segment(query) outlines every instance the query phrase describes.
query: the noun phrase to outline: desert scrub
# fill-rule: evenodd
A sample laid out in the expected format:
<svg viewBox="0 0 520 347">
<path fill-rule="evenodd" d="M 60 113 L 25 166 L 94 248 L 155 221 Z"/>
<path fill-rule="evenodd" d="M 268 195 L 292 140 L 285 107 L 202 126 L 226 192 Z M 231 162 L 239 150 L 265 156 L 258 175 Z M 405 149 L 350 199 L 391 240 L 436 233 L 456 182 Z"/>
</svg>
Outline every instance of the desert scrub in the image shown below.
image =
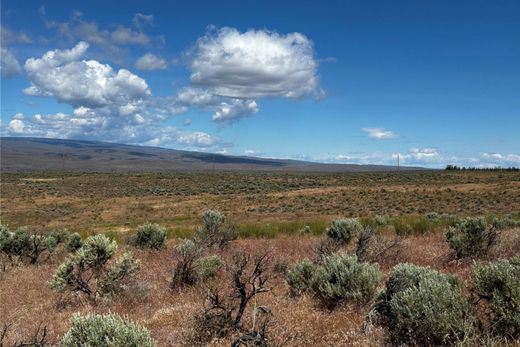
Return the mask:
<svg viewBox="0 0 520 347">
<path fill-rule="evenodd" d="M 68 347 L 87 346 L 92 347 L 153 347 L 155 344 L 150 335 L 147 329 L 115 314 L 110 314 L 102 315 L 90 313 L 84 316 L 77 314 L 72 317 L 71 322 L 71 327 L 61 340 L 61 347 Z"/>
<path fill-rule="evenodd" d="M 355 236 L 362 230 L 362 226 L 357 219 L 348 218 L 350 219 L 337 219 L 333 221 L 331 225 L 327 230 L 327 237 L 339 244 L 344 245 L 348 244 L 352 239 Z"/>
<path fill-rule="evenodd" d="M 210 255 L 200 258 L 195 261 L 194 266 L 198 279 L 203 280 L 207 280 L 207 279 L 215 277 L 218 271 L 223 268 L 225 264 L 221 257 L 217 255 Z"/>
<path fill-rule="evenodd" d="M 387 281 L 385 290 L 381 292 L 373 310 L 379 315 L 378 322 L 386 328 L 392 343 L 398 345 L 404 344 L 411 345 L 453 345 L 466 339 L 475 332 L 476 320 L 472 306 L 463 294 L 461 286 L 457 278 L 437 272 L 429 268 L 407 264 L 398 264 L 393 269 Z"/>
<path fill-rule="evenodd" d="M 510 260 L 500 260 L 486 265 L 476 266 L 473 273 L 474 288 L 475 292 L 479 299 L 484 300 L 491 307 L 492 314 L 489 318 L 489 323 L 490 331 L 493 335 L 514 341 L 520 337 L 520 257 L 516 256 Z"/>
<path fill-rule="evenodd" d="M 236 239 L 237 235 L 236 231 L 231 227 L 225 226 L 225 216 L 217 211 L 209 210 L 203 213 L 203 227 L 197 228 L 194 239 L 200 244 L 206 247 L 217 247 L 222 248 L 230 241 Z"/>
<path fill-rule="evenodd" d="M 337 253 L 326 257 L 323 261 L 323 264 L 317 268 L 312 283 L 313 292 L 325 307 L 332 309 L 342 302 L 351 301 L 360 304 L 368 302 L 373 296 L 380 280 L 382 276 L 378 266 L 365 263 L 359 263 L 357 257 L 343 253 Z"/>
<path fill-rule="evenodd" d="M 82 244 L 83 244 L 82 239 L 79 233 L 75 232 L 68 236 L 65 246 L 68 251 L 70 252 L 74 252 L 80 248 L 81 248 Z"/>
<path fill-rule="evenodd" d="M 157 224 L 153 223 L 146 223 L 138 226 L 136 235 L 130 237 L 129 242 L 130 244 L 140 248 L 160 249 L 166 247 L 165 241 L 166 239 L 166 232 L 164 228 Z"/>
<path fill-rule="evenodd" d="M 184 239 L 179 244 L 175 246 L 173 253 L 176 263 L 173 273 L 172 280 L 170 284 L 171 288 L 182 286 L 189 286 L 195 284 L 198 279 L 198 275 L 196 267 L 196 263 L 201 256 L 203 251 L 200 245 L 192 240 L 188 239 Z"/>
<path fill-rule="evenodd" d="M 449 227 L 445 235 L 450 248 L 454 250 L 457 259 L 460 259 L 468 257 L 477 257 L 486 253 L 487 253 L 491 246 L 495 244 L 497 236 L 496 227 L 487 225 L 485 218 L 481 217 L 477 218 L 467 218 L 455 226 L 453 227 Z"/>
<path fill-rule="evenodd" d="M 49 256 L 63 240 L 61 233 L 54 232 L 47 235 L 31 233 L 26 228 L 20 228 L 12 232 L 5 225 L 0 225 L 0 252 L 11 258 L 16 258 L 34 265 L 43 255 Z"/>
<path fill-rule="evenodd" d="M 75 292 L 82 293 L 91 299 L 93 299 L 98 296 L 104 296 L 118 292 L 126 288 L 140 271 L 140 261 L 133 258 L 132 254 L 128 252 L 113 262 L 112 267 L 107 263 L 112 259 L 117 249 L 117 243 L 109 239 L 103 235 L 95 235 L 87 238 L 82 246 L 73 254 L 68 257 L 60 266 L 49 283 L 49 287 L 59 293 L 70 292 Z"/>
<path fill-rule="evenodd" d="M 308 291 L 311 287 L 314 276 L 317 266 L 310 261 L 310 260 L 306 258 L 300 263 L 294 264 L 289 270 L 287 274 L 287 282 L 289 286 L 289 294 L 292 296 L 298 296 Z"/>
</svg>

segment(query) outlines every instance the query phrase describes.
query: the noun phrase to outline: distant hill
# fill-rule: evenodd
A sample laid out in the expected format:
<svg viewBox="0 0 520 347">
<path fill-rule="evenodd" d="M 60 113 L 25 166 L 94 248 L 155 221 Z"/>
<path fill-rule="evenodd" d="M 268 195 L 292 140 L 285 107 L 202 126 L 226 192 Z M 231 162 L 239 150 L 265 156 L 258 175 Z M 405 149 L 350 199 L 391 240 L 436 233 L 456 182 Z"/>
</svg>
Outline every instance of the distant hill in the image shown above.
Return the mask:
<svg viewBox="0 0 520 347">
<path fill-rule="evenodd" d="M 396 171 L 396 167 L 377 165 L 329 164 L 283 159 L 270 159 L 242 156 L 235 156 L 180 150 L 92 141 L 61 139 L 17 137 L 0 137 L 0 170 L 5 173 L 28 172 L 58 172 L 62 170 L 72 172 L 172 172 L 227 171 L 302 172 L 358 172 L 381 171 Z M 423 168 L 411 167 L 401 167 L 401 170 L 417 170 Z"/>
</svg>

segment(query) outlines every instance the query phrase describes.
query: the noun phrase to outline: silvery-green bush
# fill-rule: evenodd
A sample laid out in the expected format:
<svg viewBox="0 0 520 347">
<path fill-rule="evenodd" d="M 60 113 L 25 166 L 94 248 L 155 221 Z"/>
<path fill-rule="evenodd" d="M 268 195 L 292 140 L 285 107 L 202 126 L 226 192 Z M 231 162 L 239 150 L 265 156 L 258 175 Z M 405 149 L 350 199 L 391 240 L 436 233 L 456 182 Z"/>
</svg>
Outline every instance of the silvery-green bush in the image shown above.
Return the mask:
<svg viewBox="0 0 520 347">
<path fill-rule="evenodd" d="M 206 247 L 223 247 L 230 241 L 236 239 L 237 235 L 234 229 L 225 225 L 225 216 L 217 211 L 209 210 L 204 212 L 202 219 L 203 219 L 203 227 L 196 228 L 195 237 L 196 242 Z"/>
<path fill-rule="evenodd" d="M 77 314 L 73 316 L 71 320 L 72 324 L 70 328 L 61 340 L 61 347 L 76 347 L 80 346 L 97 347 L 153 347 L 155 344 L 150 335 L 147 329 L 115 314 L 110 314 L 102 315 L 90 313 L 84 316 Z"/>
<path fill-rule="evenodd" d="M 103 235 L 99 234 L 87 238 L 83 244 L 75 253 L 71 255 L 61 264 L 49 283 L 50 288 L 60 293 L 68 291 L 73 292 L 79 292 L 85 294 L 90 298 L 115 293 L 127 287 L 139 272 L 140 268 L 140 261 L 133 258 L 132 254 L 128 252 L 117 259 L 110 266 L 109 262 L 114 255 L 117 249 L 117 243 Z"/>
<path fill-rule="evenodd" d="M 520 257 L 517 256 L 509 260 L 501 260 L 485 265 L 477 266 L 473 272 L 473 278 L 475 290 L 479 298 L 485 300 L 489 305 L 492 311 L 490 322 L 490 329 L 492 334 L 498 336 L 514 341 L 520 338 Z"/>
<path fill-rule="evenodd" d="M 202 257 L 196 260 L 194 264 L 195 270 L 199 279 L 204 280 L 214 277 L 217 273 L 225 264 L 221 257 L 217 255 L 207 255 L 209 256 Z"/>
<path fill-rule="evenodd" d="M 130 244 L 134 245 L 138 247 L 143 248 L 160 249 L 165 247 L 166 233 L 165 229 L 159 225 L 154 223 L 146 223 L 138 226 L 136 235 L 130 238 Z"/>
<path fill-rule="evenodd" d="M 82 244 L 82 239 L 79 233 L 75 232 L 68 236 L 66 243 L 66 249 L 70 252 L 74 252 L 80 248 L 81 248 Z"/>
<path fill-rule="evenodd" d="M 179 244 L 175 246 L 173 253 L 176 260 L 176 264 L 173 273 L 172 280 L 170 286 L 173 288 L 180 286 L 192 285 L 196 283 L 199 278 L 196 267 L 196 263 L 202 254 L 202 249 L 200 245 L 192 240 L 188 239 L 184 239 Z"/>
<path fill-rule="evenodd" d="M 306 258 L 301 262 L 294 265 L 290 268 L 287 274 L 287 282 L 289 286 L 290 296 L 298 296 L 308 291 L 311 287 L 317 266 L 310 261 L 310 260 Z"/>
<path fill-rule="evenodd" d="M 324 258 L 322 265 L 318 267 L 312 281 L 312 288 L 315 295 L 327 308 L 332 309 L 339 304 L 346 301 L 351 301 L 359 304 L 368 302 L 373 297 L 382 275 L 377 264 L 360 263 L 356 256 L 350 255 L 346 253 L 336 253 Z"/>
<path fill-rule="evenodd" d="M 29 232 L 26 228 L 19 228 L 13 232 L 10 231 L 7 226 L 0 225 L 0 252 L 11 258 L 17 258 L 28 263 L 35 264 L 42 256 L 51 254 L 63 240 L 61 233 L 56 232 L 52 232 L 48 234 L 38 234 Z"/>
<path fill-rule="evenodd" d="M 496 241 L 497 236 L 496 227 L 488 225 L 483 217 L 479 217 L 477 218 L 467 218 L 453 227 L 449 227 L 445 235 L 449 245 L 455 252 L 457 259 L 479 256 L 485 254 Z"/>
<path fill-rule="evenodd" d="M 476 320 L 472 306 L 464 295 L 460 284 L 456 277 L 443 274 L 429 268 L 408 264 L 398 264 L 393 269 L 386 283 L 386 288 L 380 294 L 374 308 L 379 316 L 379 323 L 387 329 L 391 341 L 398 346 L 402 344 L 419 346 L 426 345 L 453 345 L 466 339 L 475 332 Z"/>
<path fill-rule="evenodd" d="M 357 219 L 349 218 L 345 219 L 337 219 L 333 221 L 331 225 L 327 230 L 326 236 L 339 244 L 344 245 L 348 244 L 352 239 L 354 237 L 362 230 L 362 226 Z"/>
</svg>

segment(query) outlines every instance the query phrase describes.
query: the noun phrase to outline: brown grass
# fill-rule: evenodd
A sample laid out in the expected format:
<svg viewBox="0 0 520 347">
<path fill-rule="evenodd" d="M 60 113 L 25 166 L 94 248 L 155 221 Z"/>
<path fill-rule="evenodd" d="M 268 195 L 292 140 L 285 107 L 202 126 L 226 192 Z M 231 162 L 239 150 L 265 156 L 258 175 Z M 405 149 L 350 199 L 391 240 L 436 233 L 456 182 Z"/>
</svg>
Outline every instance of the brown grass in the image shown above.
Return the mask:
<svg viewBox="0 0 520 347">
<path fill-rule="evenodd" d="M 11 330 L 7 344 L 30 337 L 39 325 L 47 325 L 50 338 L 55 342 L 68 329 L 70 316 L 76 312 L 116 312 L 146 326 L 159 346 L 183 346 L 198 345 L 190 339 L 192 332 L 192 316 L 203 308 L 206 290 L 209 286 L 228 281 L 227 274 L 223 273 L 213 282 L 182 289 L 172 290 L 168 286 L 173 266 L 172 249 L 175 241 L 170 241 L 167 250 L 149 251 L 134 250 L 135 255 L 142 260 L 142 271 L 139 276 L 137 288 L 110 300 L 99 300 L 95 306 L 75 300 L 60 308 L 63 297 L 51 291 L 46 284 L 65 255 L 56 255 L 47 263 L 33 266 L 25 265 L 12 268 L 0 276 L 0 325 L 11 324 Z M 379 346 L 384 344 L 385 337 L 383 332 L 377 329 L 369 335 L 362 334 L 361 328 L 369 307 L 345 305 L 331 313 L 318 306 L 311 297 L 291 298 L 288 294 L 288 288 L 283 277 L 272 280 L 272 291 L 258 296 L 258 305 L 267 305 L 273 310 L 274 321 L 269 331 L 275 345 L 302 346 Z M 386 259 L 380 266 L 386 273 L 399 262 L 408 262 L 432 267 L 445 272 L 456 274 L 467 280 L 471 267 L 471 261 L 455 262 L 441 233 L 406 237 L 395 255 Z M 227 261 L 238 250 L 253 253 L 268 251 L 273 261 L 282 257 L 293 263 L 312 256 L 312 249 L 319 238 L 314 236 L 291 236 L 272 239 L 243 239 L 234 241 L 221 254 Z M 520 252 L 520 234 L 518 229 L 505 231 L 501 235 L 502 240 L 492 251 L 504 257 Z M 213 341 L 209 346 L 229 346 L 238 333 L 227 338 Z M 249 313 L 245 317 L 246 327 L 250 325 Z M 120 252 L 127 248 L 121 245 Z"/>
</svg>

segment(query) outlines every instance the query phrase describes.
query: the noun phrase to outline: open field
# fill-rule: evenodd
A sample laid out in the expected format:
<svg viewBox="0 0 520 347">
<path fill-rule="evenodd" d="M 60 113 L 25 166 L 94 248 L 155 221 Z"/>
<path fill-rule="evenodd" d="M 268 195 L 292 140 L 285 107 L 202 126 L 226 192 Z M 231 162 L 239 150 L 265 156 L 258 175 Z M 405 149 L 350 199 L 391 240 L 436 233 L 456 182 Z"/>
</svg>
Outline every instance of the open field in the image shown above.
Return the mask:
<svg viewBox="0 0 520 347">
<path fill-rule="evenodd" d="M 204 210 L 213 209 L 221 211 L 242 230 L 263 228 L 267 225 L 286 233 L 293 232 L 309 223 L 324 227 L 331 219 L 339 217 L 358 217 L 379 215 L 392 216 L 423 214 L 432 212 L 453 214 L 461 216 L 482 215 L 507 215 L 520 212 L 520 172 L 465 172 L 419 171 L 402 173 L 299 174 L 269 174 L 225 173 L 203 174 L 48 174 L 3 174 L 1 180 L 1 193 L 2 221 L 12 227 L 25 226 L 40 229 L 65 228 L 83 233 L 96 232 L 125 232 L 146 221 L 155 222 L 165 226 L 171 235 L 184 235 L 192 230 Z"/>
<path fill-rule="evenodd" d="M 242 251 L 248 254 L 269 253 L 270 264 L 284 263 L 290 266 L 307 258 L 316 259 L 316 248 L 331 220 L 340 217 L 358 217 L 364 226 L 374 223 L 376 215 L 385 216 L 385 225 L 380 232 L 391 241 L 399 236 L 401 241 L 377 261 L 386 279 L 394 265 L 405 262 L 431 267 L 442 272 L 457 275 L 469 289 L 473 262 L 468 259 L 456 261 L 443 235 L 446 227 L 455 223 L 456 217 L 477 216 L 505 216 L 514 221 L 520 220 L 520 172 L 455 172 L 429 171 L 399 173 L 305 174 L 240 174 L 226 173 L 204 174 L 3 174 L 1 178 L 1 220 L 12 229 L 23 226 L 37 232 L 65 228 L 85 236 L 102 232 L 119 242 L 118 255 L 129 249 L 142 262 L 141 269 L 133 289 L 108 299 L 102 297 L 94 303 L 52 292 L 47 283 L 68 254 L 61 247 L 47 259 L 32 265 L 25 264 L 9 265 L 0 275 L 0 326 L 9 325 L 6 347 L 31 338 L 39 326 L 47 326 L 48 341 L 55 344 L 69 328 L 69 319 L 75 312 L 115 312 L 145 326 L 159 346 L 200 346 L 206 344 L 193 340 L 193 315 L 203 309 L 208 288 L 230 282 L 229 273 L 222 271 L 214 278 L 196 285 L 173 289 L 169 287 L 175 262 L 171 252 L 180 241 L 175 237 L 191 237 L 205 210 L 214 209 L 223 212 L 240 236 L 224 248 L 212 250 L 228 264 L 236 253 Z M 364 334 L 362 328 L 371 304 L 344 303 L 331 312 L 320 305 L 308 294 L 291 298 L 285 275 L 280 274 L 268 282 L 269 292 L 257 294 L 257 304 L 271 307 L 273 318 L 268 330 L 271 346 L 383 346 L 388 337 L 380 327 Z M 166 249 L 144 251 L 128 245 L 124 242 L 145 220 L 165 226 L 169 238 Z M 508 227 L 500 232 L 498 240 L 479 263 L 520 254 L 520 228 Z M 212 340 L 209 346 L 228 346 L 242 333 L 234 332 L 225 338 Z M 251 329 L 251 308 L 247 307 L 243 329 Z M 304 235 L 298 232 L 307 224 L 312 232 Z M 355 242 L 343 247 L 346 252 L 353 252 Z"/>
</svg>

